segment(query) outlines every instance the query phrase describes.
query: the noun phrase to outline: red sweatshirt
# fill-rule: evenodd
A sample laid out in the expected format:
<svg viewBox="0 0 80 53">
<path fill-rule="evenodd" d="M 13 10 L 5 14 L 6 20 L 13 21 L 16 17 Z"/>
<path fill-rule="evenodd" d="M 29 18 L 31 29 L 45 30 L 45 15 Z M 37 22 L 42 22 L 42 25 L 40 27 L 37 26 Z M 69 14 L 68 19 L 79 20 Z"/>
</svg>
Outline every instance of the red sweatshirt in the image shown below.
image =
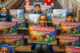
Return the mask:
<svg viewBox="0 0 80 53">
<path fill-rule="evenodd" d="M 45 3 L 45 4 L 50 5 L 55 3 L 51 0 L 50 1 L 49 3 L 48 0 L 46 0 Z"/>
<path fill-rule="evenodd" d="M 33 4 L 31 2 L 28 3 L 30 4 L 27 4 L 25 1 L 24 6 L 25 7 L 27 5 L 31 5 Z"/>
</svg>

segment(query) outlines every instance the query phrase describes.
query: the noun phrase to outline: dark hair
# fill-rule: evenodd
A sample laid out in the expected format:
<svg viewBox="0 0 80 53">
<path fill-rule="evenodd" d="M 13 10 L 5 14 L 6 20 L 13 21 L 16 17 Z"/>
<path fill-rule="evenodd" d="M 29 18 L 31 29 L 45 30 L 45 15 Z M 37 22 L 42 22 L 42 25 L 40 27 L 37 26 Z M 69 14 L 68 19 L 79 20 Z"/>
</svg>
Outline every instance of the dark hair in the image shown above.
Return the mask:
<svg viewBox="0 0 80 53">
<path fill-rule="evenodd" d="M 40 15 L 39 18 L 40 21 L 41 16 L 45 16 L 48 22 L 48 19 L 46 15 Z"/>
<path fill-rule="evenodd" d="M 37 6 L 40 7 L 40 5 L 38 4 L 36 4 L 35 7 Z"/>
<path fill-rule="evenodd" d="M 69 13 L 67 13 L 66 17 L 71 16 L 73 17 L 73 14 Z"/>
</svg>

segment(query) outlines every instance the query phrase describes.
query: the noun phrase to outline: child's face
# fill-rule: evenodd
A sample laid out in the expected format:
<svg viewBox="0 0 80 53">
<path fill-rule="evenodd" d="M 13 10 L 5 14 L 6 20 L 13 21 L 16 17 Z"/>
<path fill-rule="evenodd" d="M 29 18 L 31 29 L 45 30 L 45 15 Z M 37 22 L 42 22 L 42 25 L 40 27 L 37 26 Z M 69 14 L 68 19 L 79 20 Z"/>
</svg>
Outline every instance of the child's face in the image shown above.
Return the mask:
<svg viewBox="0 0 80 53">
<path fill-rule="evenodd" d="M 1 52 L 0 53 L 10 53 L 8 48 L 7 47 L 3 47 L 2 49 L 1 47 Z"/>
<path fill-rule="evenodd" d="M 69 16 L 65 19 L 69 22 L 72 22 L 73 21 L 73 17 L 71 16 Z"/>
<path fill-rule="evenodd" d="M 46 17 L 45 16 L 41 16 L 39 19 L 39 23 L 41 26 L 45 26 L 47 23 L 48 22 Z"/>
<path fill-rule="evenodd" d="M 24 0 L 27 2 L 29 2 L 29 0 Z"/>
<path fill-rule="evenodd" d="M 1 11 L 1 13 L 6 14 L 7 12 L 6 8 L 2 8 Z"/>
<path fill-rule="evenodd" d="M 36 6 L 35 9 L 35 11 L 39 13 L 41 10 L 42 9 L 38 6 Z"/>
<path fill-rule="evenodd" d="M 39 0 L 36 0 L 36 2 L 39 2 Z"/>
<path fill-rule="evenodd" d="M 17 43 L 20 43 L 18 40 Z"/>
</svg>

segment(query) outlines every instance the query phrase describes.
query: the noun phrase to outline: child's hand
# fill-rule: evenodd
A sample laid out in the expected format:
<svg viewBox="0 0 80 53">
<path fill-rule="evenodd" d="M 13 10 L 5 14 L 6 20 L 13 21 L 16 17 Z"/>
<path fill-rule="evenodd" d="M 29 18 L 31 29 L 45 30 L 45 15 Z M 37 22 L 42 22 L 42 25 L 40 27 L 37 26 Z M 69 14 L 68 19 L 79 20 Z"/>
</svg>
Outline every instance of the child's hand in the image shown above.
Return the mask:
<svg viewBox="0 0 80 53">
<path fill-rule="evenodd" d="M 31 42 L 30 38 L 29 40 L 28 38 L 28 44 L 32 43 Z"/>
<path fill-rule="evenodd" d="M 5 18 L 1 18 L 5 21 L 8 19 Z"/>
<path fill-rule="evenodd" d="M 52 3 L 53 8 L 54 6 L 54 4 Z"/>
</svg>

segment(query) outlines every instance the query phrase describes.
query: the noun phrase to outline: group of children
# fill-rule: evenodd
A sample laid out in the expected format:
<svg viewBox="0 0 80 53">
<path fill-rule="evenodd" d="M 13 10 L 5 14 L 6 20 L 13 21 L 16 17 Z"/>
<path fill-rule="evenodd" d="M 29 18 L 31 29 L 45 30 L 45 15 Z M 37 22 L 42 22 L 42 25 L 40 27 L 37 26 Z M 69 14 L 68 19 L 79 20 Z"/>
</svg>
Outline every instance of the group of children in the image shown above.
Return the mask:
<svg viewBox="0 0 80 53">
<path fill-rule="evenodd" d="M 37 1 L 32 4 L 29 0 L 24 0 L 27 2 L 24 3 L 24 7 L 27 6 L 31 5 L 35 5 L 35 12 L 34 10 L 33 14 L 42 14 L 39 18 L 39 20 L 38 21 L 40 26 L 47 27 L 48 25 L 47 26 L 48 21 L 47 16 L 42 13 L 41 10 L 40 5 L 43 5 L 43 3 L 38 0 L 35 0 Z M 37 44 L 33 43 L 31 49 L 35 51 L 37 53 L 54 53 L 53 48 L 51 44 L 50 45 L 46 44 Z M 0 13 L 1 11 L 0 16 L 0 22 L 4 22 L 3 21 L 7 22 L 11 22 L 12 20 L 11 16 L 8 12 L 6 8 L 1 8 L 1 9 Z M 69 12 L 66 16 L 66 21 L 64 22 L 73 23 L 77 21 L 75 20 L 73 15 L 70 13 Z M 7 46 L 3 46 L 2 50 L 0 51 L 8 53 L 13 53 L 8 51 L 11 51 L 11 49 L 8 45 Z M 46 0 L 44 4 L 45 5 L 50 5 L 54 6 L 54 4 L 53 0 Z M 3 49 L 6 48 L 5 50 Z M 8 48 L 6 47 L 8 46 Z M 49 25 L 49 27 L 50 27 L 50 26 Z"/>
</svg>

